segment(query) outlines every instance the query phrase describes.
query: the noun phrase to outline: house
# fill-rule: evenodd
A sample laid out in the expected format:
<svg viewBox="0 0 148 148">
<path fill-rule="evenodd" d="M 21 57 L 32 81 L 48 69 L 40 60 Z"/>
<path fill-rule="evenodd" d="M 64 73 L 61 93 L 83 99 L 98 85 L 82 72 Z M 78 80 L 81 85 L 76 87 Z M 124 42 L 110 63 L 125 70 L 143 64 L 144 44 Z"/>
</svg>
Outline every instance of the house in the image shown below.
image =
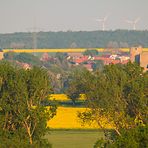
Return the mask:
<svg viewBox="0 0 148 148">
<path fill-rule="evenodd" d="M 88 61 L 88 56 L 82 56 L 84 57 L 80 57 L 73 60 L 73 62 L 74 62 L 78 64 L 83 63 Z"/>
<path fill-rule="evenodd" d="M 78 58 L 83 57 L 83 53 L 77 52 L 71 52 L 67 53 L 67 55 L 74 59 Z"/>
<path fill-rule="evenodd" d="M 49 61 L 49 57 L 48 53 L 43 53 L 42 57 L 39 59 L 42 61 Z"/>
</svg>

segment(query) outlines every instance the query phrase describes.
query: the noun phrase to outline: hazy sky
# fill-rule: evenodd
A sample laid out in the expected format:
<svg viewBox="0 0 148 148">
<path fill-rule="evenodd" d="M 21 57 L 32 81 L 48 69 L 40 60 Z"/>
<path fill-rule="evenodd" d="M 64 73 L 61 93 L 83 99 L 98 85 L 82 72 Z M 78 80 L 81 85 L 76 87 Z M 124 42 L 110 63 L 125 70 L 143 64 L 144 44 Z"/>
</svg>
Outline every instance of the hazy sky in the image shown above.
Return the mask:
<svg viewBox="0 0 148 148">
<path fill-rule="evenodd" d="M 37 30 L 48 31 L 65 31 L 70 30 L 74 31 L 87 30 L 87 31 L 94 30 L 101 30 L 102 28 L 101 22 L 97 22 L 96 19 L 100 19 L 108 15 L 108 18 L 106 22 L 106 30 L 125 29 L 132 29 L 132 24 L 125 23 L 125 19 L 134 20 L 140 16 L 140 21 L 136 25 L 137 30 L 143 30 L 148 29 L 148 0 L 0 0 L 0 33 L 23 32 L 29 31 L 36 26 Z"/>
</svg>

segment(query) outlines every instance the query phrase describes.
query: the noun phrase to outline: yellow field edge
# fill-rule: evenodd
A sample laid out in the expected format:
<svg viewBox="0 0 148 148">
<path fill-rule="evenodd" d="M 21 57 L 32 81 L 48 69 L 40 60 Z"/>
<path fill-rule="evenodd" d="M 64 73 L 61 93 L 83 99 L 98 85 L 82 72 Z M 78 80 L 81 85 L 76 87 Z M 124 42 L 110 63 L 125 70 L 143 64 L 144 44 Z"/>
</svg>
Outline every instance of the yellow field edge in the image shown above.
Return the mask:
<svg viewBox="0 0 148 148">
<path fill-rule="evenodd" d="M 95 122 L 90 125 L 88 124 L 83 125 L 79 118 L 77 117 L 78 113 L 79 112 L 83 112 L 87 110 L 87 108 L 70 107 L 58 107 L 56 116 L 52 118 L 52 119 L 48 121 L 47 126 L 54 129 L 99 129 L 100 127 Z M 103 126 L 107 129 L 111 129 L 114 127 L 110 124 L 106 124 Z M 105 123 L 106 119 L 104 118 L 101 119 L 102 124 Z"/>
<path fill-rule="evenodd" d="M 72 49 L 68 48 L 69 49 L 64 48 L 62 49 L 3 49 L 4 52 L 9 52 L 10 51 L 18 53 L 27 52 L 28 53 L 39 52 L 43 53 L 41 52 L 49 52 L 53 53 L 58 52 L 83 52 L 88 49 L 91 50 L 95 49 L 99 51 L 100 52 L 102 52 L 106 50 L 107 49 L 101 48 L 70 48 Z M 123 51 L 124 52 L 129 52 L 130 50 L 130 48 L 120 48 L 119 50 Z M 148 52 L 148 48 L 143 48 L 144 53 L 145 52 Z"/>
<path fill-rule="evenodd" d="M 68 98 L 68 96 L 66 94 L 52 94 L 48 96 L 48 100 L 62 101 L 68 101 L 72 99 Z M 80 96 L 79 100 L 85 100 L 86 98 L 85 94 L 80 94 Z"/>
</svg>

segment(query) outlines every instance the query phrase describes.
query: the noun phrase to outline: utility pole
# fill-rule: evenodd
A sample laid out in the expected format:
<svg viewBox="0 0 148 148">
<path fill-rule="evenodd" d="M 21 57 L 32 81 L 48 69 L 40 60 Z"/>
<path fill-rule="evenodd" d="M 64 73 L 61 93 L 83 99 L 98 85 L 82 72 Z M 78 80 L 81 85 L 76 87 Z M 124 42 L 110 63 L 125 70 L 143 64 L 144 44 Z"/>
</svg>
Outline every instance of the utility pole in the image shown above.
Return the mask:
<svg viewBox="0 0 148 148">
<path fill-rule="evenodd" d="M 34 19 L 34 24 L 32 28 L 28 28 L 27 31 L 28 29 L 30 33 L 31 31 L 32 37 L 32 43 L 33 55 L 35 55 L 35 51 L 38 47 L 37 48 L 38 43 L 37 45 L 38 41 L 37 40 L 39 30 L 41 30 L 41 28 L 36 27 L 36 22 Z"/>
<path fill-rule="evenodd" d="M 37 49 L 37 34 L 36 30 L 34 30 L 32 33 L 33 42 L 33 46 L 34 52 L 35 54 L 35 49 Z M 33 28 L 35 29 L 37 28 Z"/>
<path fill-rule="evenodd" d="M 32 38 L 32 48 L 34 51 L 33 50 L 33 55 L 35 55 L 35 51 L 37 48 L 37 28 L 35 27 L 30 28 L 26 29 L 29 30 L 30 34 L 31 32 Z"/>
</svg>

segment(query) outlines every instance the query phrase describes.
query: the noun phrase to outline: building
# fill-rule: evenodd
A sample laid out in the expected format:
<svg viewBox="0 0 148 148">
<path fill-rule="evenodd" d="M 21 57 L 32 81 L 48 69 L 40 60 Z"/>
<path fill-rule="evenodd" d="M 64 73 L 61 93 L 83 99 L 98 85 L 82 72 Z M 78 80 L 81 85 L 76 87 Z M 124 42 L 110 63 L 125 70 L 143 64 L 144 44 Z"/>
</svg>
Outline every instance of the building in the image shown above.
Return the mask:
<svg viewBox="0 0 148 148">
<path fill-rule="evenodd" d="M 142 47 L 132 47 L 130 50 L 130 58 L 131 62 L 138 62 L 136 63 L 140 64 L 140 66 L 144 68 L 144 71 L 147 71 L 148 69 L 148 52 L 143 52 Z"/>
</svg>

